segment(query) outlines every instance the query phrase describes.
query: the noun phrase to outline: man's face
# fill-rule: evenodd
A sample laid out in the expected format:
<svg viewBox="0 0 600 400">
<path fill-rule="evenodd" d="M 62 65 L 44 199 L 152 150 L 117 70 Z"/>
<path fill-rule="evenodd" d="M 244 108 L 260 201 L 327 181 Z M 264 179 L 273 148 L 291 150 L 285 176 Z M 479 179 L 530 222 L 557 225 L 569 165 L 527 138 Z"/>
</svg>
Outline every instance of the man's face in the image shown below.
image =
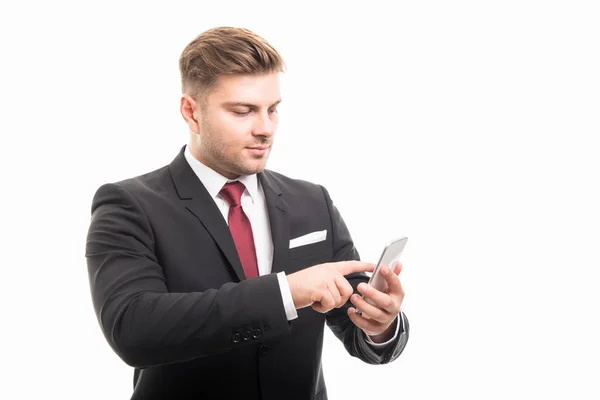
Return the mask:
<svg viewBox="0 0 600 400">
<path fill-rule="evenodd" d="M 278 122 L 277 107 L 280 101 L 279 80 L 278 73 L 260 75 L 228 75 L 219 77 L 203 105 L 196 103 L 193 107 L 196 124 L 188 124 L 192 130 L 191 153 L 202 162 L 222 175 L 232 179 L 240 175 L 248 175 L 260 172 L 265 168 L 272 146 Z"/>
</svg>

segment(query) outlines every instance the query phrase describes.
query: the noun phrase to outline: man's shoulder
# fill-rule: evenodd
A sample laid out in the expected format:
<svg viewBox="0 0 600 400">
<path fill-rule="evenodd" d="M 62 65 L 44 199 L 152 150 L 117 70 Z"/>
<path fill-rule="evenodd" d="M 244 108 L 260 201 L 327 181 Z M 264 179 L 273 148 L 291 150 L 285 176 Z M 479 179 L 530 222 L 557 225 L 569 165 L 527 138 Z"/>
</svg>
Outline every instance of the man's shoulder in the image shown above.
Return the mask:
<svg viewBox="0 0 600 400">
<path fill-rule="evenodd" d="M 263 172 L 263 187 L 265 182 L 273 190 L 282 195 L 287 202 L 302 204 L 326 204 L 331 202 L 330 196 L 326 187 L 321 183 L 317 183 L 304 179 L 290 177 L 278 172 L 265 169 Z"/>
<path fill-rule="evenodd" d="M 110 182 L 103 183 L 97 190 L 97 192 L 108 190 L 117 191 L 124 191 L 135 197 L 142 196 L 149 193 L 157 193 L 164 192 L 169 189 L 170 177 L 167 165 L 139 175 Z"/>
<path fill-rule="evenodd" d="M 311 193 L 322 193 L 324 188 L 321 184 L 298 178 L 293 178 L 272 170 L 266 169 L 263 172 L 269 183 L 274 183 L 283 192 L 290 192 L 288 191 L 300 192 L 307 191 Z"/>
</svg>

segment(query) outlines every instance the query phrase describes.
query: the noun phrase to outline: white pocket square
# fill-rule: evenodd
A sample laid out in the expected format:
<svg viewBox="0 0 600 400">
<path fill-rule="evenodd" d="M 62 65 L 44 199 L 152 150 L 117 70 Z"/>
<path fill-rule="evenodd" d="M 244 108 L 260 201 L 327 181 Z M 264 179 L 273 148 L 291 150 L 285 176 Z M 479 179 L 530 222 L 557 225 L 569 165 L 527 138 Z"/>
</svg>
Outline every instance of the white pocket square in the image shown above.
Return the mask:
<svg viewBox="0 0 600 400">
<path fill-rule="evenodd" d="M 318 231 L 307 234 L 290 240 L 289 247 L 291 249 L 297 247 L 306 245 L 319 242 L 325 240 L 327 235 L 327 229 L 322 231 Z"/>
</svg>

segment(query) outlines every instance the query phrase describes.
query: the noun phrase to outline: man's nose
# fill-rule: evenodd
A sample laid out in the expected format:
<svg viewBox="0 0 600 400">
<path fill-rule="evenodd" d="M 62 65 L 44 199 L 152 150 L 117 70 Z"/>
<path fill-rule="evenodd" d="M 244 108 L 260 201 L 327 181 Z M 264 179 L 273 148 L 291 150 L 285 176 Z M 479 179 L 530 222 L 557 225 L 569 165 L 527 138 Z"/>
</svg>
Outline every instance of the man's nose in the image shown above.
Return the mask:
<svg viewBox="0 0 600 400">
<path fill-rule="evenodd" d="M 268 112 L 258 113 L 256 114 L 257 116 L 254 122 L 253 130 L 253 134 L 257 136 L 262 136 L 271 137 L 275 132 L 277 126 L 277 122 L 274 119 L 273 115 L 267 111 Z"/>
</svg>

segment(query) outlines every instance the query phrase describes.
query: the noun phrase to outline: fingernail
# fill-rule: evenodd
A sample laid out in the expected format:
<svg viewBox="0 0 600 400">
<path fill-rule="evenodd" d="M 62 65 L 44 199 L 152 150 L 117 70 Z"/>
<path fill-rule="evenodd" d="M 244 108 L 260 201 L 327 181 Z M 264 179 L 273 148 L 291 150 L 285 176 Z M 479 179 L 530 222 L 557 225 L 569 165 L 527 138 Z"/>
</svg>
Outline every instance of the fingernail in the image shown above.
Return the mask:
<svg viewBox="0 0 600 400">
<path fill-rule="evenodd" d="M 383 266 L 385 267 L 382 267 L 381 272 L 383 275 L 387 275 L 389 272 L 389 268 L 387 266 Z"/>
<path fill-rule="evenodd" d="M 367 285 L 364 283 L 362 283 L 358 285 L 358 290 L 362 293 L 366 291 L 367 289 Z"/>
</svg>

